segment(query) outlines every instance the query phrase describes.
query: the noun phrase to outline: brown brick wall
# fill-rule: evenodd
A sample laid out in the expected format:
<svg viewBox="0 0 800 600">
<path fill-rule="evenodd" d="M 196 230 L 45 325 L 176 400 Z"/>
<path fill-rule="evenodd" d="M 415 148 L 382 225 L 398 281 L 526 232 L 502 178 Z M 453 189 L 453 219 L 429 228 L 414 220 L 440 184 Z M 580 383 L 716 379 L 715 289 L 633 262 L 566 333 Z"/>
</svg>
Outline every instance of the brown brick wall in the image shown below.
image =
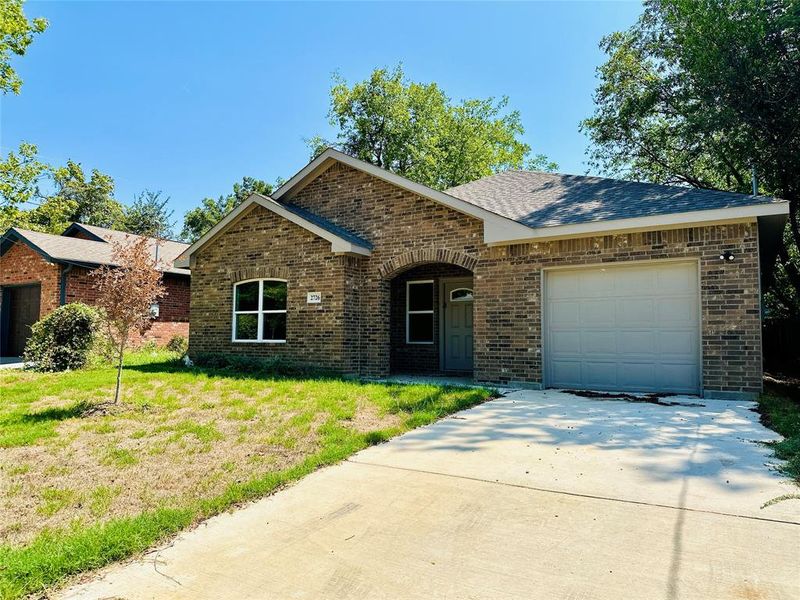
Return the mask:
<svg viewBox="0 0 800 600">
<path fill-rule="evenodd" d="M 7 285 L 18 285 L 32 283 L 41 283 L 40 316 L 43 317 L 59 306 L 60 270 L 58 265 L 47 262 L 40 254 L 21 243 L 17 243 L 0 258 L 0 286 Z"/>
<path fill-rule="evenodd" d="M 703 388 L 711 391 L 734 392 L 756 392 L 761 390 L 761 342 L 757 226 L 753 223 L 615 235 L 491 248 L 480 263 L 476 277 L 475 328 L 476 378 L 488 381 L 540 382 L 542 370 L 541 353 L 541 280 L 543 268 L 574 265 L 589 265 L 620 261 L 640 261 L 682 258 L 698 260 L 700 265 L 701 311 L 703 362 Z M 734 251 L 736 261 L 722 264 L 718 256 L 726 250 Z"/>
<path fill-rule="evenodd" d="M 381 269 L 384 265 L 412 252 L 428 252 L 430 257 L 423 262 L 450 262 L 437 260 L 436 256 L 459 254 L 476 259 L 483 248 L 483 225 L 481 221 L 457 212 L 345 165 L 336 163 L 296 194 L 290 201 L 367 239 L 374 245 L 371 257 L 363 260 L 359 303 L 363 325 L 358 339 L 357 372 L 370 375 L 387 375 L 390 368 L 390 280 L 406 266 L 400 266 L 397 271 Z"/>
<path fill-rule="evenodd" d="M 329 243 L 259 207 L 248 214 L 198 252 L 193 269 L 191 350 L 281 355 L 365 375 L 384 375 L 407 359 L 398 343 L 397 315 L 392 316 L 392 294 L 401 285 L 403 273 L 422 264 L 445 263 L 463 266 L 474 274 L 475 378 L 482 381 L 539 384 L 542 378 L 541 349 L 541 296 L 542 270 L 549 267 L 682 258 L 700 261 L 703 353 L 703 388 L 713 392 L 755 392 L 760 390 L 761 367 L 757 227 L 751 223 L 596 237 L 489 248 L 482 243 L 482 222 L 343 165 L 335 164 L 300 191 L 291 201 L 368 239 L 374 247 L 370 258 L 333 256 Z M 275 273 L 289 280 L 288 343 L 280 345 L 230 343 L 232 285 L 235 280 Z M 323 305 L 305 305 L 306 291 L 323 291 Z M 726 249 L 736 252 L 736 262 L 722 264 L 718 255 Z M 438 365 L 438 358 L 426 355 L 424 362 Z"/>
<path fill-rule="evenodd" d="M 74 266 L 70 270 L 67 275 L 66 299 L 67 303 L 80 302 L 91 305 L 95 305 L 98 295 L 95 278 L 91 274 L 91 270 L 86 268 Z"/>
<path fill-rule="evenodd" d="M 260 207 L 256 207 L 203 248 L 195 257 L 193 268 L 198 274 L 192 281 L 191 302 L 190 352 L 223 352 L 259 356 L 284 356 L 338 370 L 354 370 L 344 349 L 345 291 L 348 280 L 353 281 L 357 260 L 331 253 L 330 243 Z M 273 277 L 287 280 L 287 339 L 286 344 L 241 342 L 232 342 L 232 312 L 233 284 L 242 280 Z M 322 303 L 307 305 L 307 292 L 322 292 Z M 356 296 L 350 296 L 351 307 Z"/>
</svg>

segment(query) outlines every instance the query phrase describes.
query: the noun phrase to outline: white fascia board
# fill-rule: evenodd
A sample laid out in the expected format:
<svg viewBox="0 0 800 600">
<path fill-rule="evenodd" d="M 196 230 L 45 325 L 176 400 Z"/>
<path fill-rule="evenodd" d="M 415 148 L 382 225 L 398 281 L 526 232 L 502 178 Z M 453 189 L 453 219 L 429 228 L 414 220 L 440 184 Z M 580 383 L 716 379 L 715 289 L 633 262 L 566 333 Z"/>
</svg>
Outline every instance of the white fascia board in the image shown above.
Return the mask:
<svg viewBox="0 0 800 600">
<path fill-rule="evenodd" d="M 272 212 L 326 240 L 331 242 L 331 251 L 338 254 L 349 254 L 367 256 L 371 254 L 370 249 L 360 246 L 321 227 L 288 210 L 277 202 L 260 194 L 254 193 L 232 210 L 221 220 L 197 241 L 181 254 L 174 262 L 175 267 L 190 268 L 190 257 L 245 211 L 249 209 L 253 204 L 257 204 Z"/>
<path fill-rule="evenodd" d="M 485 227 L 485 242 L 490 245 L 498 245 L 592 236 L 623 232 L 706 226 L 716 224 L 733 222 L 773 215 L 788 215 L 789 207 L 788 202 L 782 201 L 772 203 L 729 208 L 704 210 L 651 216 L 534 228 L 527 228 L 527 234 L 510 236 L 507 232 L 489 227 Z"/>
<path fill-rule="evenodd" d="M 428 187 L 386 170 L 333 149 L 328 148 L 271 195 L 276 200 L 287 194 L 324 169 L 333 161 L 342 163 L 403 189 L 436 202 L 463 214 L 473 217 L 484 222 L 484 234 L 486 235 L 487 227 L 508 237 L 528 235 L 532 229 L 517 222 L 445 193 Z"/>
</svg>

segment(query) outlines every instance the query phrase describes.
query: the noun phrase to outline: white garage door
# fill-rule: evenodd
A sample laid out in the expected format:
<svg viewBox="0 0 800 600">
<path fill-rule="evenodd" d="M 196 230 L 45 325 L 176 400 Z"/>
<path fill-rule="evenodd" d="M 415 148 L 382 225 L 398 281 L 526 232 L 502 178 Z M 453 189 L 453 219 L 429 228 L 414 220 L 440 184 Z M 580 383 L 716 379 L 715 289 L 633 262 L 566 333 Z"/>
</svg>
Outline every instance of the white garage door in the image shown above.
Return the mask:
<svg viewBox="0 0 800 600">
<path fill-rule="evenodd" d="M 696 263 L 662 263 L 638 266 L 616 266 L 548 271 L 545 277 L 545 382 L 548 387 L 619 391 L 645 391 L 699 393 L 700 379 L 698 272 Z"/>
</svg>

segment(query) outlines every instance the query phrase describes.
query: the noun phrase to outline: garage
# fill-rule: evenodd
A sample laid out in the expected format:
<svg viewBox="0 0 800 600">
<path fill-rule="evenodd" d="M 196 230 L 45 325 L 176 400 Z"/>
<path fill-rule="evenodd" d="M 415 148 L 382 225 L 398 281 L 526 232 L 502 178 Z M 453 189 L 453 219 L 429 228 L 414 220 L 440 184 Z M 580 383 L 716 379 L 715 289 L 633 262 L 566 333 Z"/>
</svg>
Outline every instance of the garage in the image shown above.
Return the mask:
<svg viewBox="0 0 800 600">
<path fill-rule="evenodd" d="M 33 285 L 3 286 L 0 290 L 0 296 L 3 300 L 0 304 L 0 356 L 7 357 L 17 357 L 22 355 L 27 340 L 30 335 L 32 325 L 38 321 L 40 313 L 40 286 L 38 283 Z"/>
<path fill-rule="evenodd" d="M 544 347 L 545 383 L 546 387 L 614 391 L 668 392 L 698 394 L 700 390 L 700 318 L 697 262 L 666 262 L 546 270 L 544 282 Z"/>
</svg>

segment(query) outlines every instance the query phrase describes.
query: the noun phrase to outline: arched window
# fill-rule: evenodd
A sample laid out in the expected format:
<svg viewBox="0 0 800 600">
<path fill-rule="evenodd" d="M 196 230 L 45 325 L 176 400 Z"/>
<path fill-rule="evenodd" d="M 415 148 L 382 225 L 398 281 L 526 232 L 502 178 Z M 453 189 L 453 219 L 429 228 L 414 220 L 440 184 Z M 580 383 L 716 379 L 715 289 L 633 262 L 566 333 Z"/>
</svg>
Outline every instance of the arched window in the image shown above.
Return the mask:
<svg viewBox="0 0 800 600">
<path fill-rule="evenodd" d="M 259 279 L 239 282 L 234 285 L 232 336 L 232 340 L 236 342 L 252 342 L 281 343 L 286 341 L 287 307 L 287 282 L 283 280 L 271 279 Z"/>
<path fill-rule="evenodd" d="M 459 288 L 453 289 L 450 293 L 450 302 L 458 302 L 473 301 L 473 293 L 472 289 L 466 288 Z"/>
</svg>

